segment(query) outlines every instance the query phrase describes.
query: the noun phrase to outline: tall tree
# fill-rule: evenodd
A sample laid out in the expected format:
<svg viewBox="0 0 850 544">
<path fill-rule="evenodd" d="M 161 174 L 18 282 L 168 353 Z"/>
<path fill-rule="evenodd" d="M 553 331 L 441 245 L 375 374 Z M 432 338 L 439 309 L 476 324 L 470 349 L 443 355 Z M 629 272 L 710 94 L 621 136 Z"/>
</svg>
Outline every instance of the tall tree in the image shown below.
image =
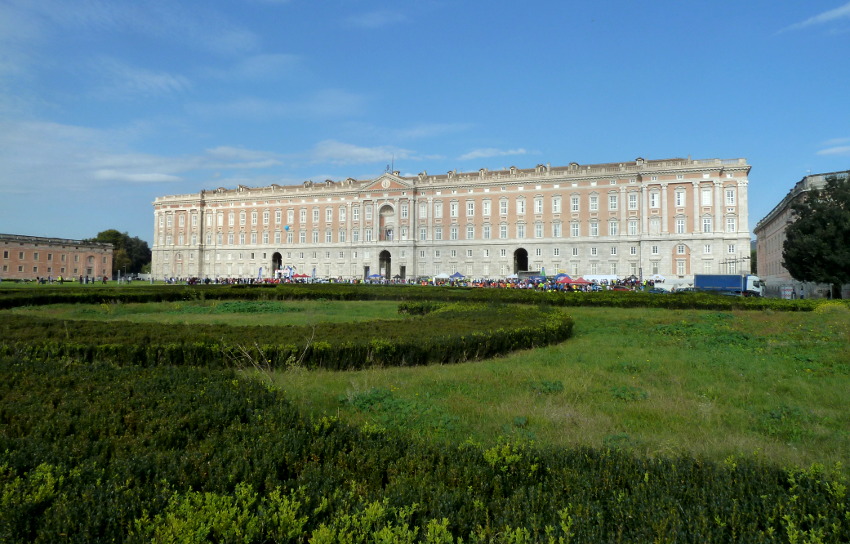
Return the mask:
<svg viewBox="0 0 850 544">
<path fill-rule="evenodd" d="M 137 237 L 130 237 L 126 232 L 122 233 L 114 229 L 109 229 L 99 233 L 95 238 L 87 240 L 93 242 L 108 243 L 112 244 L 114 249 L 112 273 L 115 274 L 119 270 L 129 273 L 141 273 L 145 266 L 151 262 L 151 251 L 147 243 Z"/>
<path fill-rule="evenodd" d="M 786 229 L 786 239 L 783 246 L 783 265 L 796 280 L 830 284 L 834 295 L 840 293 L 839 285 L 850 283 L 850 178 L 831 176 L 826 179 L 823 189 L 813 189 L 806 194 L 791 207 L 796 218 Z"/>
</svg>

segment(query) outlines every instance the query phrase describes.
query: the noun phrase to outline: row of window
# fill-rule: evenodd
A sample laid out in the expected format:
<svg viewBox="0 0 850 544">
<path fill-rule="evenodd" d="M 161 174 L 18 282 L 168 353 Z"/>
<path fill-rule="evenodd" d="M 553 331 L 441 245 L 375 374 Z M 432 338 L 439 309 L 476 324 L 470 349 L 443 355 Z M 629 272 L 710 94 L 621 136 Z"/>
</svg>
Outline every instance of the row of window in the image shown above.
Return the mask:
<svg viewBox="0 0 850 544">
<path fill-rule="evenodd" d="M 39 266 L 32 266 L 31 272 L 36 275 L 40 273 L 40 269 Z M 53 267 L 48 267 L 42 272 L 49 275 L 54 273 Z M 2 267 L 2 272 L 6 273 L 10 271 L 9 265 L 4 264 Z M 21 273 L 25 272 L 24 265 L 17 265 L 17 272 Z M 61 266 L 58 272 L 60 275 L 66 273 L 66 268 Z M 74 268 L 72 273 L 76 275 L 79 273 L 77 268 Z M 87 274 L 92 275 L 91 268 L 87 268 Z"/>
<path fill-rule="evenodd" d="M 214 220 L 218 227 L 224 225 L 224 212 L 207 213 L 207 226 L 213 226 Z M 702 206 L 713 206 L 713 188 L 702 188 L 700 202 Z M 686 189 L 679 189 L 673 192 L 674 204 L 677 208 L 686 206 Z M 627 195 L 627 209 L 632 210 L 639 210 L 639 193 L 633 192 Z M 612 212 L 619 209 L 619 193 L 611 193 L 607 199 L 607 209 Z M 592 193 L 588 198 L 588 211 L 600 211 L 600 196 Z M 649 208 L 660 208 L 661 191 L 650 191 L 649 196 Z M 544 214 L 544 196 L 533 197 L 533 214 Z M 734 207 L 736 200 L 736 189 L 728 187 L 725 191 L 725 205 Z M 518 197 L 515 202 L 515 213 L 523 216 L 526 212 L 526 197 Z M 573 194 L 570 198 L 570 211 L 576 213 L 581 211 L 581 197 Z M 448 203 L 448 217 L 459 217 L 460 202 L 452 201 Z M 159 214 L 159 226 L 173 227 L 173 214 Z M 433 218 L 442 218 L 444 209 L 443 202 L 439 200 L 433 202 Z M 562 212 L 561 196 L 553 196 L 551 200 L 551 211 L 556 214 Z M 465 206 L 465 217 L 474 217 L 476 212 L 476 201 L 466 201 Z M 509 199 L 503 198 L 498 201 L 499 215 L 507 215 L 509 211 Z M 487 217 L 492 214 L 492 203 L 489 199 L 481 202 L 482 216 Z M 338 222 L 346 222 L 348 207 L 341 206 L 337 208 Z M 409 217 L 409 203 L 400 203 L 399 214 L 403 220 Z M 428 217 L 428 203 L 419 203 L 419 217 L 423 219 Z M 363 206 L 365 220 L 373 219 L 373 205 L 367 204 Z M 324 210 L 325 222 L 333 222 L 334 207 L 326 207 Z M 307 208 L 300 208 L 298 212 L 298 221 L 302 224 L 307 222 Z M 242 210 L 239 214 L 239 225 L 244 226 L 248 223 L 248 212 Z M 315 206 L 312 210 L 312 223 L 319 223 L 321 210 Z M 253 210 L 250 214 L 250 224 L 255 227 L 259 221 L 259 212 Z M 352 221 L 360 221 L 360 207 L 356 206 L 351 209 Z M 271 210 L 264 210 L 262 214 L 262 224 L 266 225 L 270 224 Z M 281 224 L 283 219 L 283 210 L 274 210 L 274 220 L 275 224 Z M 295 220 L 295 209 L 287 209 L 287 224 L 293 224 Z M 186 214 L 177 214 L 177 225 L 184 228 L 186 220 Z M 236 212 L 228 212 L 228 225 L 235 225 Z M 194 228 L 198 222 L 198 214 L 191 214 L 191 224 Z M 387 207 L 387 213 L 393 213 L 391 208 Z"/>
<path fill-rule="evenodd" d="M 444 257 L 457 258 L 461 253 L 456 249 L 433 249 L 433 259 L 439 259 Z M 466 258 L 491 258 L 491 249 L 485 248 L 478 251 L 477 257 L 474 249 L 463 250 Z M 596 246 L 587 247 L 590 258 L 600 256 L 604 253 Z M 678 243 L 675 248 L 675 255 L 687 255 L 687 245 Z M 570 257 L 581 257 L 581 247 L 570 247 Z M 608 246 L 608 254 L 613 257 L 619 255 L 620 248 L 616 246 Z M 508 251 L 505 247 L 492 251 L 493 255 L 497 251 L 500 258 L 508 258 Z M 736 254 L 737 250 L 736 244 L 726 244 L 726 254 Z M 660 255 L 660 246 L 652 244 L 649 248 L 650 255 Z M 639 252 L 638 246 L 628 246 L 628 256 L 637 256 Z M 544 257 L 544 248 L 533 248 L 533 257 Z M 712 254 L 713 244 L 704 244 L 703 249 L 703 254 Z M 551 257 L 561 257 L 561 248 L 552 248 Z M 242 252 L 236 252 L 236 258 L 241 261 L 245 258 L 246 254 Z M 419 257 L 425 259 L 428 254 L 427 250 L 419 250 Z M 346 251 L 338 251 L 338 259 L 346 259 Z M 225 254 L 227 261 L 234 260 L 234 253 L 230 252 Z M 179 261 L 183 259 L 182 253 L 176 252 L 174 258 Z M 324 251 L 325 259 L 331 259 L 332 251 Z M 222 253 L 216 251 L 215 256 L 216 261 L 222 260 Z M 293 252 L 289 251 L 285 253 L 287 259 L 292 259 Z M 256 256 L 254 252 L 248 253 L 250 260 L 255 260 Z M 189 261 L 194 261 L 194 253 L 189 252 Z M 357 259 L 358 251 L 352 251 L 352 258 Z M 401 258 L 405 258 L 407 254 L 403 250 L 399 253 Z M 304 259 L 304 251 L 294 253 Z M 205 260 L 210 260 L 211 253 L 205 253 Z M 313 251 L 312 258 L 316 259 L 319 252 Z M 169 254 L 165 253 L 164 261 L 169 261 Z M 365 258 L 369 258 L 370 253 L 365 251 Z M 267 253 L 263 253 L 263 259 L 267 259 Z"/>
<path fill-rule="evenodd" d="M 32 261 L 39 261 L 41 257 L 41 253 L 37 251 L 32 253 Z M 18 251 L 18 260 L 26 260 L 26 251 Z M 10 259 L 10 251 L 4 249 L 3 254 L 3 259 Z M 53 261 L 54 255 L 53 253 L 46 253 L 46 259 L 48 262 Z M 60 262 L 66 262 L 67 254 L 59 254 Z M 73 254 L 73 262 L 79 262 L 80 258 L 80 254 Z M 93 256 L 88 256 L 87 259 L 88 264 L 93 264 L 95 257 Z M 107 264 L 107 258 L 105 255 L 102 259 L 103 264 Z"/>
<path fill-rule="evenodd" d="M 418 228 L 418 241 L 429 241 L 429 233 L 434 241 L 451 240 L 460 240 L 461 233 L 465 230 L 465 240 L 476 240 L 476 225 L 467 225 L 463 228 L 457 224 L 445 227 L 441 226 L 428 227 L 424 226 Z M 484 224 L 481 228 L 481 239 L 509 239 L 509 224 L 502 224 L 494 226 Z M 232 245 L 236 243 L 237 235 L 239 245 L 245 245 L 249 238 L 252 245 L 258 243 L 258 232 L 244 233 L 226 233 L 227 244 Z M 224 245 L 225 233 L 206 233 L 206 245 L 212 245 L 214 237 L 217 245 Z M 630 236 L 640 235 L 639 222 L 636 218 L 627 222 L 626 234 Z M 687 234 L 687 218 L 676 218 L 674 234 Z M 607 221 L 608 227 L 607 236 L 620 236 L 620 222 L 616 220 Z M 736 233 L 738 226 L 737 217 L 730 216 L 725 219 L 726 233 Z M 541 221 L 532 225 L 533 238 L 545 238 L 545 225 Z M 702 233 L 714 233 L 714 219 L 710 217 L 702 217 Z M 588 226 L 588 236 L 595 237 L 600 236 L 600 221 L 589 221 Z M 557 238 L 563 237 L 562 223 L 554 221 L 551 225 L 550 237 Z M 524 240 L 527 236 L 527 225 L 523 223 L 515 224 L 515 238 Z M 385 228 L 378 232 L 378 240 L 394 240 L 394 228 Z M 571 237 L 581 237 L 581 222 L 570 222 L 569 227 Z M 376 233 L 372 228 L 363 229 L 363 242 L 371 242 Z M 348 230 L 339 229 L 336 243 L 346 243 Z M 651 218 L 650 230 L 657 233 L 660 228 L 660 218 Z M 319 230 L 312 230 L 310 243 L 320 243 L 321 236 Z M 333 230 L 328 229 L 324 231 L 324 243 L 333 243 Z M 301 229 L 298 233 L 298 243 L 307 243 L 308 232 Z M 409 240 L 409 227 L 400 227 L 400 240 Z M 351 242 L 360 242 L 360 228 L 351 230 Z M 295 233 L 287 230 L 285 233 L 287 245 L 295 243 Z M 283 241 L 283 232 L 277 231 L 273 233 L 274 243 L 279 244 Z M 270 232 L 262 232 L 260 236 L 263 244 L 270 243 Z M 165 245 L 173 245 L 175 238 L 170 234 L 165 236 Z M 176 238 L 178 245 L 184 245 L 186 240 L 185 235 L 181 233 Z M 189 239 L 192 246 L 197 245 L 199 235 L 191 234 Z"/>
</svg>

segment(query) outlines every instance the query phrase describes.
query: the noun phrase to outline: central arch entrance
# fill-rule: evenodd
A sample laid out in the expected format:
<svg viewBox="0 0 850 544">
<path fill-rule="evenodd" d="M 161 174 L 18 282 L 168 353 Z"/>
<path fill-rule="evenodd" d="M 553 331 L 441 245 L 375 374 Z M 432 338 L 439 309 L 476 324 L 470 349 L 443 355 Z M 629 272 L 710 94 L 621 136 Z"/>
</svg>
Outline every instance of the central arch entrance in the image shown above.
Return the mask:
<svg viewBox="0 0 850 544">
<path fill-rule="evenodd" d="M 280 252 L 275 252 L 272 256 L 272 277 L 276 278 L 280 276 L 282 267 L 282 256 Z"/>
<path fill-rule="evenodd" d="M 523 248 L 518 248 L 514 253 L 514 273 L 517 274 L 528 271 L 528 252 Z"/>
<path fill-rule="evenodd" d="M 379 255 L 379 267 L 380 273 L 383 278 L 388 280 L 392 279 L 391 270 L 391 255 L 389 251 L 383 250 Z"/>
</svg>

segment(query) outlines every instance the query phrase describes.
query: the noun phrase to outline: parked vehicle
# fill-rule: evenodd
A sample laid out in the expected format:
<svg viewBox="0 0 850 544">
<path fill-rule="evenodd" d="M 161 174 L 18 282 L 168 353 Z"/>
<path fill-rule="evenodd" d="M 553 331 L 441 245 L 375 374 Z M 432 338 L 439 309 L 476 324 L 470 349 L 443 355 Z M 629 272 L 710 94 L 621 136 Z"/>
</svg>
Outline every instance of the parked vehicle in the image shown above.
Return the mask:
<svg viewBox="0 0 850 544">
<path fill-rule="evenodd" d="M 745 296 L 763 296 L 763 283 L 758 276 L 747 274 L 734 275 L 710 274 L 698 274 L 694 276 L 694 289 L 698 291 L 740 295 Z"/>
</svg>

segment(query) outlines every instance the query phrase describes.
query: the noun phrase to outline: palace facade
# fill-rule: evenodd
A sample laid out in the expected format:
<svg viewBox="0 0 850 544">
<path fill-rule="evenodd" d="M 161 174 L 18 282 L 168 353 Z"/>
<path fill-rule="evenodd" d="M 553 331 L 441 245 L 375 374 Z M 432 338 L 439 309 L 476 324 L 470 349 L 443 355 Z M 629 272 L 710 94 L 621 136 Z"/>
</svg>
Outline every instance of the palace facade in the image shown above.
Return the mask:
<svg viewBox="0 0 850 544">
<path fill-rule="evenodd" d="M 759 277 L 765 282 L 765 292 L 767 296 L 790 298 L 804 297 L 813 298 L 826 298 L 830 293 L 830 285 L 796 281 L 783 265 L 783 248 L 786 237 L 787 226 L 794 221 L 792 206 L 805 197 L 808 192 L 814 189 L 824 189 L 828 177 L 846 178 L 850 176 L 850 171 L 835 172 L 807 175 L 797 182 L 784 198 L 763 218 L 758 222 L 754 230 L 757 237 L 757 256 Z M 842 290 L 842 298 L 850 297 L 850 285 L 843 285 Z"/>
<path fill-rule="evenodd" d="M 83 276 L 92 279 L 112 276 L 113 246 L 109 244 L 67 239 L 5 234 L 0 234 L 0 280 L 33 280 L 37 278 L 55 278 L 78 279 Z"/>
<path fill-rule="evenodd" d="M 745 159 L 687 159 L 647 160 L 640 158 L 630 162 L 556 167 L 541 164 L 531 169 L 483 170 L 432 175 L 424 172 L 410 178 L 391 171 L 373 179 L 314 182 L 293 186 L 219 188 L 198 193 L 158 197 L 154 202 L 154 233 L 152 272 L 156 277 L 243 278 L 268 278 L 289 269 L 316 278 L 363 278 L 378 274 L 386 278 L 406 278 L 458 273 L 474 278 L 502 278 L 527 271 L 564 272 L 572 276 L 593 275 L 688 278 L 697 273 L 736 273 L 749 270 L 748 175 L 750 168 Z"/>
</svg>

